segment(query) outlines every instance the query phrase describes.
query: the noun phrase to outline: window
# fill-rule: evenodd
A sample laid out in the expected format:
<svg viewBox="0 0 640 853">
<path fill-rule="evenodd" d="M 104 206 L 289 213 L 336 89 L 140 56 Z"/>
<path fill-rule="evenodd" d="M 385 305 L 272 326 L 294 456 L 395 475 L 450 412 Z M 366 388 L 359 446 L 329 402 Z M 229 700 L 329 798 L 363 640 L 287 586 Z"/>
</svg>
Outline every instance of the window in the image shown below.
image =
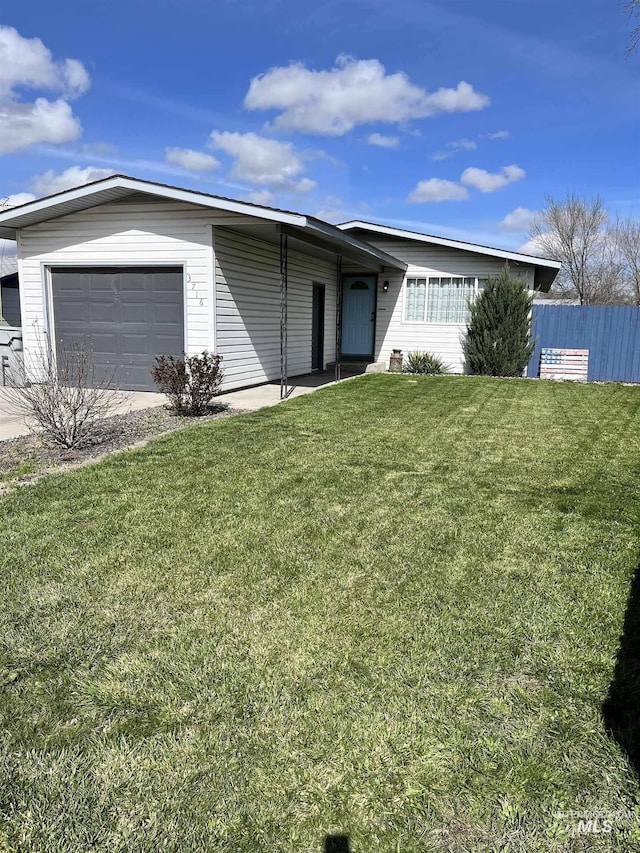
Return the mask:
<svg viewBox="0 0 640 853">
<path fill-rule="evenodd" d="M 442 323 L 465 323 L 469 320 L 468 300 L 473 298 L 475 291 L 475 279 L 468 277 L 430 277 L 429 282 L 429 289 L 426 318 L 427 322 Z"/>
<path fill-rule="evenodd" d="M 466 323 L 469 318 L 468 301 L 474 298 L 476 291 L 476 279 L 472 277 L 430 277 L 428 278 L 407 278 L 406 287 L 405 320 L 409 322 L 454 323 Z"/>
<path fill-rule="evenodd" d="M 426 298 L 426 278 L 411 278 L 407 280 L 405 317 L 407 321 L 424 321 Z"/>
</svg>

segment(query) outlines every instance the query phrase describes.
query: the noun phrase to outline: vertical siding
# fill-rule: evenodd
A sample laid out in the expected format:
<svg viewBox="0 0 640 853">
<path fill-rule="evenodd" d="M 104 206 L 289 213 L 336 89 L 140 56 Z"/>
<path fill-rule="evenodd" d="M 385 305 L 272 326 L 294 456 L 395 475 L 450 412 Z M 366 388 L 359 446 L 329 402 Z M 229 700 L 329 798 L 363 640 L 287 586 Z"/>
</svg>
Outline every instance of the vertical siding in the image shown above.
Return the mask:
<svg viewBox="0 0 640 853">
<path fill-rule="evenodd" d="M 533 305 L 533 334 L 537 344 L 527 370 L 527 376 L 539 376 L 541 348 L 546 347 L 589 349 L 588 381 L 619 381 L 640 383 L 640 307 L 630 306 L 583 306 Z"/>
<path fill-rule="evenodd" d="M 184 265 L 186 281 L 185 299 L 186 321 L 185 347 L 188 353 L 196 353 L 213 347 L 213 330 L 211 316 L 213 284 L 210 257 L 211 250 L 210 233 L 211 212 L 195 206 L 176 202 L 152 202 L 136 199 L 106 204 L 84 211 L 72 214 L 21 230 L 19 239 L 22 324 L 27 364 L 32 368 L 40 348 L 38 344 L 46 317 L 45 294 L 45 268 L 49 266 L 72 265 L 80 266 L 115 265 Z"/>
<path fill-rule="evenodd" d="M 463 276 L 484 277 L 498 275 L 503 268 L 505 260 L 491 256 L 445 247 L 431 245 L 416 241 L 387 237 L 369 232 L 363 232 L 357 236 L 409 264 L 406 274 L 390 271 L 379 274 L 378 299 L 376 330 L 375 360 L 388 362 L 392 348 L 400 348 L 405 354 L 411 350 L 427 350 L 439 356 L 456 373 L 464 373 L 464 341 L 466 334 L 466 324 L 426 323 L 405 322 L 404 317 L 404 283 L 407 277 L 450 276 Z M 526 281 L 529 288 L 533 289 L 534 267 L 522 264 L 515 266 Z M 389 291 L 385 294 L 382 290 L 382 283 L 385 279 L 390 282 Z"/>
<path fill-rule="evenodd" d="M 252 238 L 229 229 L 217 227 L 215 231 L 216 287 L 216 332 L 217 350 L 223 357 L 226 390 L 277 379 L 280 375 L 280 263 L 279 246 Z M 335 264 L 289 248 L 288 257 L 288 374 L 293 376 L 311 372 L 312 282 L 326 285 L 324 364 L 335 359 L 335 313 L 336 301 Z"/>
</svg>

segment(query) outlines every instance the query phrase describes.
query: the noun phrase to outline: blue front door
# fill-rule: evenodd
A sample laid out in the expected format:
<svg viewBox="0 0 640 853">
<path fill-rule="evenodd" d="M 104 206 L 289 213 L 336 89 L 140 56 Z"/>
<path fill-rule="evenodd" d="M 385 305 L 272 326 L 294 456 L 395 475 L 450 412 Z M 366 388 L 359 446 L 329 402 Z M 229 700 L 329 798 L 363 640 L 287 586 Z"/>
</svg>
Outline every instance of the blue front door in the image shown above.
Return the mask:
<svg viewBox="0 0 640 853">
<path fill-rule="evenodd" d="M 373 357 L 375 318 L 376 288 L 377 278 L 374 274 L 361 276 L 344 276 L 343 281 L 342 333 L 342 343 L 341 350 L 343 355 L 358 356 L 369 358 Z"/>
</svg>

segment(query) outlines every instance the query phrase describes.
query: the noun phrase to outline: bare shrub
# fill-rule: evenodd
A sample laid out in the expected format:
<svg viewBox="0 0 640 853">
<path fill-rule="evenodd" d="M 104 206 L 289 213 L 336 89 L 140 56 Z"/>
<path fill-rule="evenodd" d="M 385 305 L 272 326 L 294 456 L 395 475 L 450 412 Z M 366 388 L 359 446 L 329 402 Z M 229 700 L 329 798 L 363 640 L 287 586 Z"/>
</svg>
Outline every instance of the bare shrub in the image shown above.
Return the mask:
<svg viewBox="0 0 640 853">
<path fill-rule="evenodd" d="M 204 351 L 201 355 L 187 356 L 183 359 L 178 359 L 172 356 L 161 356 L 156 358 L 151 374 L 161 393 L 165 394 L 169 401 L 169 407 L 178 414 L 189 416 L 201 416 L 205 414 L 212 399 L 217 395 L 223 376 L 221 365 L 222 356 Z"/>
<path fill-rule="evenodd" d="M 104 429 L 103 421 L 114 413 L 121 398 L 112 386 L 113 372 L 102 377 L 96 374 L 93 352 L 86 343 L 68 348 L 61 347 L 56 355 L 48 339 L 40 347 L 33 369 L 38 381 L 29 381 L 26 375 L 22 377 L 20 382 L 14 381 L 9 388 L 10 403 L 15 411 L 24 416 L 29 427 L 34 431 L 39 427 L 46 442 L 68 449 L 79 449 L 98 442 Z"/>
</svg>

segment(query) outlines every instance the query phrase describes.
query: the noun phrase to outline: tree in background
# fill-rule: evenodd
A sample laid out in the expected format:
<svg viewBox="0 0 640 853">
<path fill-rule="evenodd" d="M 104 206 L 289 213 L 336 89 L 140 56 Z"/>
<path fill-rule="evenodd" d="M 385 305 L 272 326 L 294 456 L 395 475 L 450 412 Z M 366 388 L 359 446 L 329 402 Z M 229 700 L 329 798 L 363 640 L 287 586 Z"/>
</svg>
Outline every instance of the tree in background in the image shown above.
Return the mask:
<svg viewBox="0 0 640 853">
<path fill-rule="evenodd" d="M 591 198 L 570 193 L 561 201 L 549 197 L 533 224 L 529 236 L 538 253 L 561 261 L 562 266 L 553 288 L 567 298 L 577 299 L 581 305 L 612 304 L 640 304 L 640 224 L 636 220 L 618 218 L 615 224 L 610 224 L 608 215 L 599 196 Z"/>
<path fill-rule="evenodd" d="M 534 345 L 531 335 L 531 313 L 532 297 L 523 281 L 511 275 L 508 265 L 504 269 L 498 277 L 488 279 L 486 286 L 470 307 L 471 315 L 467 330 L 465 349 L 469 371 L 473 374 L 510 377 L 521 376 L 533 353 Z"/>
<path fill-rule="evenodd" d="M 578 299 L 581 305 L 606 304 L 619 300 L 617 273 L 610 267 L 613 260 L 607 226 L 608 216 L 599 196 L 588 198 L 569 193 L 564 200 L 558 201 L 549 197 L 534 222 L 529 235 L 541 254 L 561 261 L 562 266 L 555 283 L 556 288 L 565 296 Z"/>
<path fill-rule="evenodd" d="M 630 20 L 638 18 L 640 15 L 640 0 L 628 0 L 623 4 L 623 8 L 628 14 Z M 640 25 L 636 23 L 631 32 L 630 38 L 630 42 L 627 53 L 635 51 L 640 41 Z"/>
<path fill-rule="evenodd" d="M 640 221 L 629 218 L 625 219 L 618 218 L 612 234 L 625 292 L 629 301 L 636 305 L 640 306 Z"/>
</svg>

